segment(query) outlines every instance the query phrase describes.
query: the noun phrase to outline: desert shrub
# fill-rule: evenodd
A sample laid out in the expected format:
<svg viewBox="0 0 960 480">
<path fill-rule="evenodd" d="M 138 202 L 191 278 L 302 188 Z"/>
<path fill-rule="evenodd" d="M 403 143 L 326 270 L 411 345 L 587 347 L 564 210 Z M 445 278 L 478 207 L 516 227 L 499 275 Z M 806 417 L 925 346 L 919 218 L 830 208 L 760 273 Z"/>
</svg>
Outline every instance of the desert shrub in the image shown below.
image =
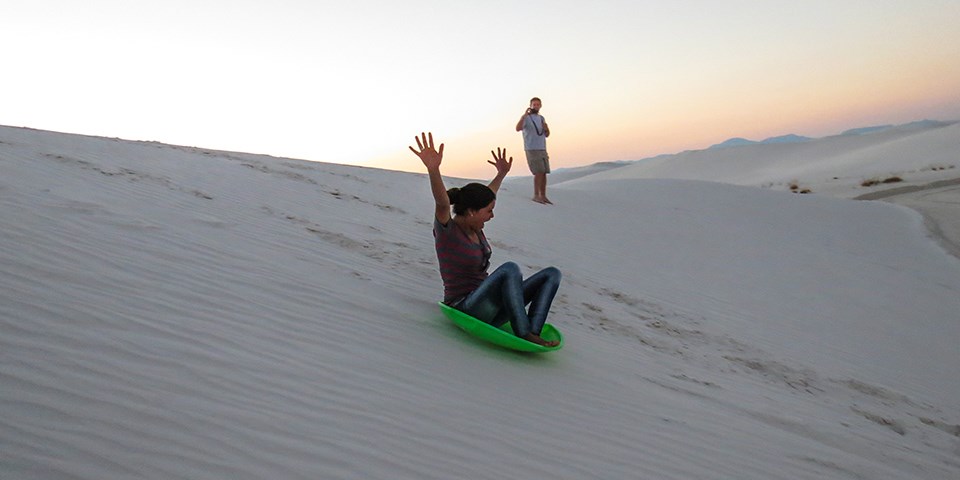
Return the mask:
<svg viewBox="0 0 960 480">
<path fill-rule="evenodd" d="M 897 176 L 893 176 L 885 179 L 881 182 L 885 184 L 902 182 L 904 180 L 903 179 Z"/>
<path fill-rule="evenodd" d="M 878 179 L 874 178 L 870 179 L 868 179 L 863 181 L 861 184 L 862 187 L 869 187 L 874 186 L 880 183 Z"/>
</svg>

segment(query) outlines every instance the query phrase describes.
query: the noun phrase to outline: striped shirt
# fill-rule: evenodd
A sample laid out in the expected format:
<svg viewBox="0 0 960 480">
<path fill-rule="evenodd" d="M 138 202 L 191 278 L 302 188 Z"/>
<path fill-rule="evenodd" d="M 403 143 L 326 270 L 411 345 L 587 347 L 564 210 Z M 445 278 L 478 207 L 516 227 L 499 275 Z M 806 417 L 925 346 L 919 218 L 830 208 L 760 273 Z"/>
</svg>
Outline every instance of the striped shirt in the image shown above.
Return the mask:
<svg viewBox="0 0 960 480">
<path fill-rule="evenodd" d="M 433 231 L 440 271 L 444 286 L 444 303 L 451 304 L 461 299 L 476 289 L 487 278 L 492 250 L 483 232 L 478 232 L 480 243 L 472 242 L 464 231 L 451 220 L 444 226 L 435 218 Z"/>
</svg>

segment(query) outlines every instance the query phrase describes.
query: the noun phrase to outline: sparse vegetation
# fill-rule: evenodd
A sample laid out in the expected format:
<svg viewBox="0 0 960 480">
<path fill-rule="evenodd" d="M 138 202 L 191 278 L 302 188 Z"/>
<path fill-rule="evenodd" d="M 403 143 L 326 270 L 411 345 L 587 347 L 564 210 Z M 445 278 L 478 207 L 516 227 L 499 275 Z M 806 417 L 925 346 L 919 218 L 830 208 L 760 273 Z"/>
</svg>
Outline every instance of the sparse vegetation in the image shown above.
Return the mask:
<svg viewBox="0 0 960 480">
<path fill-rule="evenodd" d="M 882 184 L 898 183 L 905 181 L 899 176 L 892 176 L 886 178 L 882 180 L 878 177 L 869 178 L 860 183 L 862 187 L 870 187 Z"/>
<path fill-rule="evenodd" d="M 812 190 L 808 188 L 801 188 L 798 181 L 792 181 L 789 185 L 789 190 L 793 193 L 803 194 L 807 194 L 812 193 Z"/>
</svg>

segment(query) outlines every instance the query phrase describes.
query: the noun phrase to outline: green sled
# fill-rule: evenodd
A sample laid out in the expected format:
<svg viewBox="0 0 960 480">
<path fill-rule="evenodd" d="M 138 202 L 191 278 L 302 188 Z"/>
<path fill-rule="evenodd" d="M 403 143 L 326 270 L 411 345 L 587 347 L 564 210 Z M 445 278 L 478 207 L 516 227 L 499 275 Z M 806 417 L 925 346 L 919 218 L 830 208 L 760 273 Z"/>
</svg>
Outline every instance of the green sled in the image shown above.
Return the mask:
<svg viewBox="0 0 960 480">
<path fill-rule="evenodd" d="M 500 327 L 495 327 L 456 309 L 439 302 L 440 307 L 442 312 L 460 328 L 469 334 L 491 343 L 511 350 L 527 352 L 547 352 L 560 349 L 563 345 L 563 337 L 560 331 L 550 324 L 545 324 L 541 332 L 541 338 L 548 341 L 559 341 L 558 345 L 550 347 L 537 344 L 518 337 L 514 334 L 509 321 Z"/>
</svg>

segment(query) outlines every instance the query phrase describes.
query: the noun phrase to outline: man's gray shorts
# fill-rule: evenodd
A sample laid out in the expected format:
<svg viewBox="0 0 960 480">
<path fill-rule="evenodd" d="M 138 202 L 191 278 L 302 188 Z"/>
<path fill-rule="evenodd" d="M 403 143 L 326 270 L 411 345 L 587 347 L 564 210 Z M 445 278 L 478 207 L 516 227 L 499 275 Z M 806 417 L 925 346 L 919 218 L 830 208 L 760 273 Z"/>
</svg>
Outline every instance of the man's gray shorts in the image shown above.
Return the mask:
<svg viewBox="0 0 960 480">
<path fill-rule="evenodd" d="M 534 174 L 546 174 L 551 173 L 549 161 L 549 157 L 546 150 L 525 150 L 527 160 L 530 171 Z"/>
</svg>

